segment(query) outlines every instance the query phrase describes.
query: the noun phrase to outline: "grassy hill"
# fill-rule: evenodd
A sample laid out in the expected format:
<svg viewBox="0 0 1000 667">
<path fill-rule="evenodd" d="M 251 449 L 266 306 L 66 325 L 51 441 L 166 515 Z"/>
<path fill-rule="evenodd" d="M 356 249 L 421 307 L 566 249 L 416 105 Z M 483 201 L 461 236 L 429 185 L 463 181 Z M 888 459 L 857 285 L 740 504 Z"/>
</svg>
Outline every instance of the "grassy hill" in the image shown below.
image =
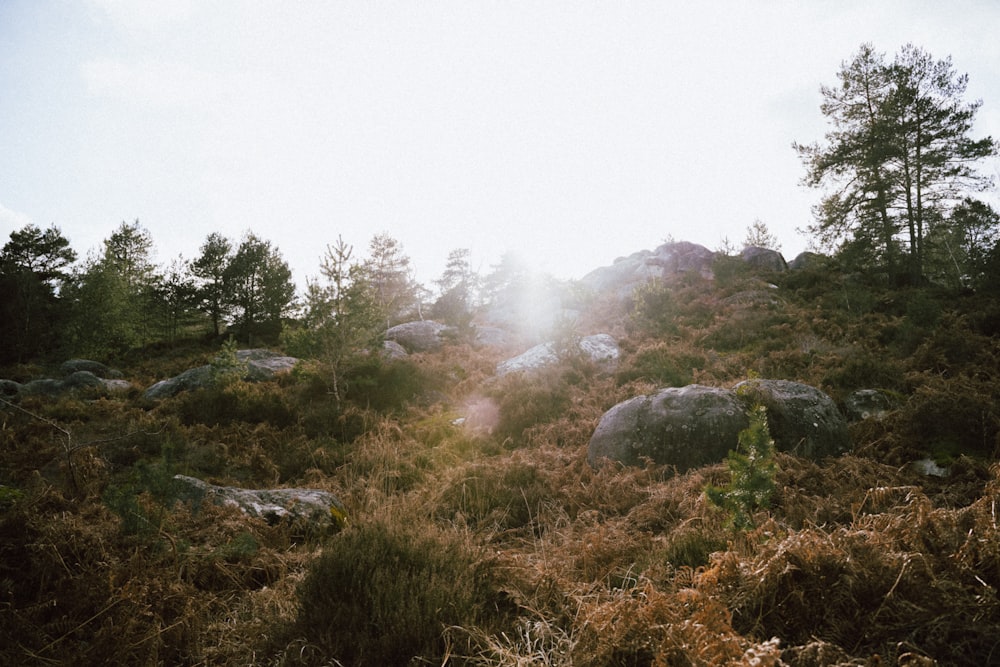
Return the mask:
<svg viewBox="0 0 1000 667">
<path fill-rule="evenodd" d="M 227 382 L 155 403 L 142 397 L 142 387 L 213 359 L 219 348 L 199 343 L 137 352 L 120 366 L 133 390 L 6 400 L 0 414 L 0 657 L 3 664 L 378 665 L 892 665 L 1000 663 L 1000 538 L 998 534 L 1000 398 L 1000 301 L 990 296 L 925 287 L 893 289 L 827 267 L 761 276 L 743 266 L 718 264 L 714 280 L 688 274 L 670 285 L 650 284 L 627 300 L 576 294 L 582 315 L 560 338 L 608 331 L 620 341 L 623 359 L 612 374 L 571 353 L 539 375 L 494 377 L 495 364 L 525 348 L 476 347 L 462 340 L 396 362 L 371 361 L 352 370 L 345 403 L 335 408 L 320 369 L 309 363 L 273 382 Z M 816 463 L 777 453 L 773 496 L 745 530 L 736 530 L 704 492 L 729 482 L 726 462 L 679 474 L 667 466 L 590 468 L 586 445 L 602 413 L 620 401 L 663 387 L 696 383 L 728 387 L 751 376 L 802 381 L 822 389 L 840 403 L 856 389 L 887 389 L 899 406 L 883 419 L 854 423 L 850 454 Z M 336 535 L 247 517 L 234 508 L 177 502 L 175 473 L 247 488 L 308 487 L 334 492 L 349 510 L 349 525 Z M 0 376 L 21 380 L 47 372 L 44 365 L 4 369 Z M 911 465 L 927 457 L 950 471 L 946 477 L 926 476 Z"/>
</svg>

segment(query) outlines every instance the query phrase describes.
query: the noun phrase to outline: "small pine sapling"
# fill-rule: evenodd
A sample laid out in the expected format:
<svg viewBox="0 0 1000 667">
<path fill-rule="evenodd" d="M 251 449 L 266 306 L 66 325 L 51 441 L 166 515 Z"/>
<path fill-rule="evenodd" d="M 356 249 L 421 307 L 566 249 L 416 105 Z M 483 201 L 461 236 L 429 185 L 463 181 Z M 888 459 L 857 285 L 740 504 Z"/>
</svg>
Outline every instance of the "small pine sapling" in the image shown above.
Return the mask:
<svg viewBox="0 0 1000 667">
<path fill-rule="evenodd" d="M 753 528 L 753 511 L 769 507 L 775 488 L 774 476 L 776 467 L 774 459 L 774 442 L 770 435 L 765 407 L 757 404 L 749 413 L 750 426 L 739 433 L 737 449 L 730 451 L 727 457 L 727 465 L 730 475 L 730 483 L 720 487 L 709 485 L 705 487 L 705 493 L 711 502 L 730 514 L 729 524 L 738 531 Z"/>
</svg>

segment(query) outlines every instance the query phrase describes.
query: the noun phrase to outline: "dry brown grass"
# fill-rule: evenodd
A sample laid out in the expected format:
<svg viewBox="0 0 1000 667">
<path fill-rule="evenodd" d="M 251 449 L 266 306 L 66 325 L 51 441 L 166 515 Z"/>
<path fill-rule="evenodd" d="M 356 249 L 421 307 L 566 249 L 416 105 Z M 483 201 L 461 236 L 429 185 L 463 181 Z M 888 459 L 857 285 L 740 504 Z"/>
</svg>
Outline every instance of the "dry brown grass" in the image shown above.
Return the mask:
<svg viewBox="0 0 1000 667">
<path fill-rule="evenodd" d="M 203 394 L 219 409 L 209 410 L 192 395 L 152 406 L 135 395 L 26 401 L 20 405 L 57 425 L 4 410 L 0 446 L 0 593 L 0 660 L 5 664 L 337 665 L 374 655 L 386 609 L 408 608 L 398 558 L 411 558 L 426 602 L 468 595 L 460 614 L 443 615 L 415 607 L 392 622 L 422 626 L 421 640 L 392 648 L 395 663 L 452 665 L 793 665 L 989 664 L 1000 660 L 1000 538 L 997 529 L 1000 467 L 990 467 L 1000 429 L 994 405 L 1000 362 L 995 341 L 983 335 L 963 336 L 964 321 L 944 319 L 942 332 L 914 344 L 922 329 L 875 296 L 828 316 L 815 285 L 800 286 L 781 309 L 728 306 L 739 318 L 725 318 L 719 302 L 746 282 L 731 282 L 723 293 L 694 278 L 678 286 L 672 319 L 650 318 L 644 326 L 668 327 L 669 336 L 615 317 L 626 356 L 618 376 L 610 377 L 575 359 L 535 377 L 492 381 L 496 362 L 520 350 L 479 349 L 462 344 L 412 358 L 403 379 L 424 378 L 432 390 L 407 402 L 366 387 L 366 397 L 391 409 L 352 404 L 337 412 L 324 392 L 295 378 Z M 671 380 L 729 386 L 752 370 L 824 386 L 837 398 L 870 381 L 888 381 L 906 400 L 886 421 L 853 426 L 854 453 L 816 463 L 777 453 L 776 492 L 770 508 L 755 515 L 752 531 L 733 531 L 702 491 L 727 480 L 723 463 L 678 474 L 667 466 L 590 468 L 585 451 L 594 426 L 608 407 Z M 349 509 L 351 532 L 322 539 L 247 518 L 232 509 L 175 504 L 166 482 L 177 472 L 245 487 L 310 486 L 334 492 Z M 930 453 L 947 458 L 953 474 L 947 479 L 920 477 L 908 463 Z M 497 424 L 458 425 L 469 404 L 488 400 Z M 347 646 L 324 618 L 359 618 Z M 206 354 L 173 352 L 163 363 L 175 373 Z M 155 362 L 143 362 L 136 372 L 151 379 L 163 374 Z M 370 560 L 367 544 L 381 544 L 387 558 Z M 66 431 L 81 445 L 67 456 Z M 347 594 L 337 574 L 353 578 Z"/>
</svg>

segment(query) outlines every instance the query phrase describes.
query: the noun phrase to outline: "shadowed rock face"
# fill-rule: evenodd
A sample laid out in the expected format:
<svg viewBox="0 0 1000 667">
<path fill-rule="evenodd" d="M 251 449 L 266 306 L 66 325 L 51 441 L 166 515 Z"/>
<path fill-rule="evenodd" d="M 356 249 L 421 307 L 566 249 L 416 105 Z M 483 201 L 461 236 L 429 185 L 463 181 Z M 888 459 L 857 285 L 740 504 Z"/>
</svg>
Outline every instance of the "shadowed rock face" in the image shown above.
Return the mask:
<svg viewBox="0 0 1000 667">
<path fill-rule="evenodd" d="M 647 396 L 640 396 L 616 405 L 602 417 L 590 441 L 587 460 L 596 467 L 606 458 L 626 465 L 642 465 L 645 460 L 674 466 L 680 471 L 722 461 L 730 451 L 738 446 L 739 433 L 749 425 L 748 409 L 758 403 L 765 406 L 771 435 L 777 449 L 815 460 L 844 453 L 851 446 L 846 421 L 831 398 L 816 388 L 799 383 L 780 380 L 751 380 L 739 384 L 732 390 L 695 385 L 679 388 L 668 388 Z"/>
<path fill-rule="evenodd" d="M 442 345 L 444 340 L 442 336 L 452 328 L 445 325 L 431 320 L 424 320 L 405 323 L 391 327 L 385 334 L 385 338 L 399 344 L 408 352 L 424 352 L 438 350 Z"/>
<path fill-rule="evenodd" d="M 598 268 L 583 277 L 581 283 L 597 292 L 613 292 L 623 295 L 630 293 L 635 287 L 653 279 L 669 280 L 677 275 L 689 272 L 695 272 L 707 278 L 712 277 L 712 266 L 717 254 L 701 245 L 687 242 L 670 242 L 660 246 L 653 251 L 641 251 L 626 257 L 617 259 L 612 265 Z"/>
<path fill-rule="evenodd" d="M 746 403 L 758 402 L 766 407 L 769 427 L 776 449 L 814 460 L 843 453 L 851 446 L 847 422 L 832 399 L 820 390 L 805 384 L 782 380 L 756 379 L 739 383 L 733 388 Z"/>
<path fill-rule="evenodd" d="M 753 246 L 748 246 L 742 251 L 741 257 L 748 265 L 758 269 L 777 272 L 782 272 L 787 270 L 788 266 L 782 255 L 777 251 L 771 249 Z"/>
<path fill-rule="evenodd" d="M 589 443 L 588 460 L 595 467 L 605 458 L 628 465 L 642 465 L 646 458 L 656 463 L 673 465 L 681 471 L 720 461 L 737 445 L 739 433 L 749 425 L 749 419 L 733 391 L 699 385 L 690 385 L 682 388 L 668 388 L 651 395 L 636 397 L 615 406 L 602 417 Z"/>
</svg>

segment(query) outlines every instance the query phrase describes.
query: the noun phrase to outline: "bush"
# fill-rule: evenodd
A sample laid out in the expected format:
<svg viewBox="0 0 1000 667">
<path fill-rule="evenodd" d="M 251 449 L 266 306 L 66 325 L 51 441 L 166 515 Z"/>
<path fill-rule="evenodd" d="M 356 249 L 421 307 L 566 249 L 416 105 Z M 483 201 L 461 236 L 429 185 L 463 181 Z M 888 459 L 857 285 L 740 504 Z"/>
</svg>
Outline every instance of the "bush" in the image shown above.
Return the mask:
<svg viewBox="0 0 1000 667">
<path fill-rule="evenodd" d="M 514 460 L 507 463 L 502 469 L 498 463 L 473 464 L 468 467 L 458 479 L 448 485 L 439 504 L 438 516 L 451 520 L 461 517 L 475 527 L 488 527 L 498 530 L 515 529 L 529 525 L 538 513 L 541 503 L 551 496 L 552 490 L 537 466 L 526 462 Z"/>
<path fill-rule="evenodd" d="M 655 384 L 660 387 L 681 387 L 693 383 L 695 369 L 704 369 L 708 364 L 706 357 L 697 350 L 678 351 L 677 347 L 661 342 L 655 342 L 642 347 L 629 357 L 616 374 L 617 381 L 622 384 L 636 380 L 644 380 Z"/>
<path fill-rule="evenodd" d="M 561 369 L 557 366 L 533 374 L 513 373 L 502 378 L 489 393 L 499 407 L 500 419 L 493 433 L 502 440 L 510 439 L 515 442 L 522 440 L 525 431 L 534 426 L 558 419 L 569 406 L 569 387 L 563 380 Z"/>
<path fill-rule="evenodd" d="M 180 418 L 185 424 L 226 425 L 236 422 L 259 424 L 266 423 L 279 428 L 291 426 L 297 422 L 296 411 L 276 383 L 253 383 L 236 380 L 219 385 L 186 392 L 178 398 L 177 408 Z"/>
<path fill-rule="evenodd" d="M 775 488 L 774 476 L 775 472 L 774 443 L 769 432 L 766 408 L 762 405 L 757 405 L 749 412 L 750 426 L 739 433 L 738 450 L 728 452 L 727 463 L 731 478 L 728 484 L 722 487 L 708 485 L 704 491 L 712 503 L 729 513 L 729 522 L 734 528 L 741 530 L 753 527 L 753 514 L 756 510 L 769 507 Z"/>
<path fill-rule="evenodd" d="M 458 539 L 432 530 L 379 523 L 354 526 L 337 537 L 312 564 L 298 591 L 299 611 L 293 631 L 321 648 L 327 657 L 346 665 L 404 665 L 416 657 L 439 663 L 447 650 L 442 633 L 450 626 L 493 626 L 505 616 L 497 606 L 497 592 L 492 583 L 492 565 Z"/>
</svg>

